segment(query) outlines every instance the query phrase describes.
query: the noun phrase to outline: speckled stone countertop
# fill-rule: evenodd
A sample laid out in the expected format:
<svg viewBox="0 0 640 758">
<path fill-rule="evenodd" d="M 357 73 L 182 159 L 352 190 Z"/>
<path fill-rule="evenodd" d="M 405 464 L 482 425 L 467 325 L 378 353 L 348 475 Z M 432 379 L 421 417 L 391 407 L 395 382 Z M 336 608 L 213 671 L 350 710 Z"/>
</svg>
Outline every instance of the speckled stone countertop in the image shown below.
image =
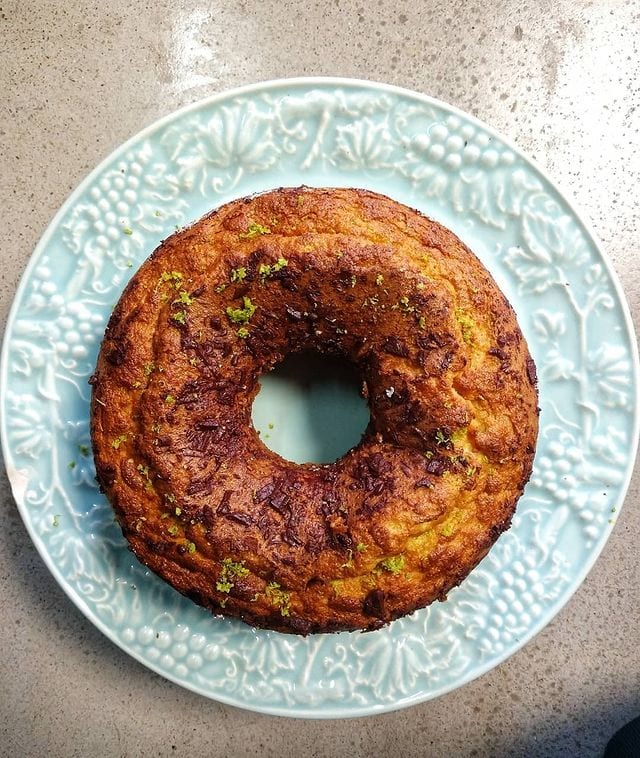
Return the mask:
<svg viewBox="0 0 640 758">
<path fill-rule="evenodd" d="M 0 0 L 0 102 L 1 318 L 3 325 L 20 275 L 47 222 L 78 182 L 112 149 L 158 117 L 206 95 L 245 83 L 297 75 L 334 75 L 371 79 L 400 85 L 440 98 L 487 121 L 537 160 L 574 199 L 590 221 L 619 274 L 636 323 L 640 316 L 640 236 L 637 207 L 640 178 L 640 2 L 636 0 L 525 3 L 503 0 L 488 3 L 386 0 L 370 3 L 335 0 L 317 6 L 296 0 L 199 3 L 194 0 L 101 3 Z M 9 755 L 367 756 L 371 755 L 598 756 L 614 731 L 640 712 L 640 570 L 636 535 L 640 533 L 639 478 L 636 470 L 621 516 L 597 564 L 564 610 L 534 640 L 496 669 L 449 695 L 400 712 L 349 721 L 319 722 L 268 717 L 223 706 L 166 682 L 114 646 L 76 610 L 48 572 L 31 543 L 15 507 L 4 472 L 1 481 L 3 527 L 0 531 L 0 590 L 3 603 L 0 676 L 0 754 Z"/>
</svg>

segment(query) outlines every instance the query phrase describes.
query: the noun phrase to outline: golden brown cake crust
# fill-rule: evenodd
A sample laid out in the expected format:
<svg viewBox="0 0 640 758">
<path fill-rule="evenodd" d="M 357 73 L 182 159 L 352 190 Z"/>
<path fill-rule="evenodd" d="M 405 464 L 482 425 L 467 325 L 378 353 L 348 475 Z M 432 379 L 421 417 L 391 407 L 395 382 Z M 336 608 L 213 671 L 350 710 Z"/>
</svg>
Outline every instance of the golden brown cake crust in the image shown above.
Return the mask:
<svg viewBox="0 0 640 758">
<path fill-rule="evenodd" d="M 437 223 L 381 195 L 359 189 L 283 189 L 232 202 L 166 240 L 132 278 L 110 319 L 92 382 L 92 436 L 98 479 L 114 508 L 128 542 L 139 559 L 194 602 L 258 626 L 298 633 L 374 628 L 444 597 L 471 571 L 507 527 L 531 470 L 538 428 L 535 369 L 513 311 L 486 270 L 457 237 Z M 259 377 L 293 351 L 312 350 L 344 356 L 357 365 L 371 410 L 371 422 L 362 442 L 335 463 L 298 465 L 284 460 L 263 445 L 250 420 Z"/>
</svg>

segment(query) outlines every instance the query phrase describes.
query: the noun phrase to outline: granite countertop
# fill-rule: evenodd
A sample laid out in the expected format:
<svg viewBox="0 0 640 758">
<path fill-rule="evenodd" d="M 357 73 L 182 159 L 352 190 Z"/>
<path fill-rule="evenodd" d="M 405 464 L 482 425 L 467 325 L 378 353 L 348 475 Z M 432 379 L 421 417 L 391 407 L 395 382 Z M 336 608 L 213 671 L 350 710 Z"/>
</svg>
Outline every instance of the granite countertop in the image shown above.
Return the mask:
<svg viewBox="0 0 640 758">
<path fill-rule="evenodd" d="M 116 146 L 159 117 L 211 93 L 257 81 L 301 75 L 333 75 L 379 80 L 435 96 L 488 122 L 538 161 L 572 197 L 592 224 L 621 279 L 636 324 L 640 315 L 640 235 L 636 205 L 640 180 L 640 1 L 528 3 L 500 0 L 492 3 L 386 0 L 370 3 L 336 0 L 319 6 L 294 0 L 221 2 L 116 0 L 106 4 L 3 1 L 0 5 L 0 175 L 2 259 L 0 321 L 4 324 L 18 282 L 33 249 L 55 211 L 83 177 Z M 0 589 L 3 601 L 0 725 L 1 754 L 32 756 L 142 755 L 275 756 L 459 755 L 502 756 L 599 756 L 612 733 L 640 712 L 640 567 L 636 552 L 640 522 L 638 470 L 633 477 L 625 505 L 603 553 L 578 591 L 556 618 L 524 648 L 488 674 L 439 699 L 388 715 L 331 722 L 275 718 L 227 707 L 193 694 L 152 673 L 107 640 L 69 601 L 37 555 L 18 514 L 3 470 L 1 481 L 3 528 L 0 532 Z"/>
</svg>

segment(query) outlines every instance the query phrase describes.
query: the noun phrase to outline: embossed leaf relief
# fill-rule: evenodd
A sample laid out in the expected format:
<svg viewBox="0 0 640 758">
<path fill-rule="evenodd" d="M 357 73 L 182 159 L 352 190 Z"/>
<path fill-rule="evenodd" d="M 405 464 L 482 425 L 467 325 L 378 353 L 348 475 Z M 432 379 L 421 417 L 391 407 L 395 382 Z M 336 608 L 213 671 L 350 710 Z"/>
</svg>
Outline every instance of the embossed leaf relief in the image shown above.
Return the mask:
<svg viewBox="0 0 640 758">
<path fill-rule="evenodd" d="M 597 348 L 588 352 L 586 365 L 595 383 L 604 404 L 611 407 L 620 407 L 631 411 L 630 399 L 631 381 L 631 366 L 628 350 L 619 344 L 612 344 L 608 342 L 604 342 Z"/>
<path fill-rule="evenodd" d="M 451 202 L 456 211 L 478 216 L 483 223 L 504 230 L 508 218 L 519 214 L 526 198 L 543 187 L 535 176 L 521 167 L 515 153 L 481 127 L 454 115 L 445 115 L 430 105 L 410 103 L 384 95 L 375 96 L 338 89 L 330 94 L 322 90 L 313 90 L 303 95 L 284 98 L 266 96 L 260 101 L 239 97 L 230 104 L 214 106 L 206 113 L 187 117 L 184 122 L 167 127 L 160 140 L 185 191 L 196 189 L 204 197 L 232 190 L 244 176 L 266 171 L 280 163 L 302 172 L 333 167 L 345 172 L 386 173 L 407 179 L 419 196 Z"/>
<path fill-rule="evenodd" d="M 169 158 L 176 166 L 176 172 L 182 188 L 188 191 L 196 187 L 202 195 L 208 195 L 210 191 L 217 193 L 225 191 L 235 186 L 245 173 L 253 173 L 267 170 L 275 164 L 280 152 L 273 139 L 272 117 L 260 111 L 253 102 L 244 101 L 216 108 L 211 117 L 203 120 L 201 113 L 166 129 L 160 140 L 167 151 Z"/>
<path fill-rule="evenodd" d="M 7 464 L 29 522 L 75 599 L 148 664 L 212 695 L 233 696 L 238 704 L 283 709 L 303 706 L 349 712 L 427 695 L 453 685 L 517 647 L 557 608 L 589 561 L 617 506 L 628 463 L 635 403 L 632 359 L 618 297 L 596 249 L 579 222 L 532 167 L 480 125 L 435 104 L 389 91 L 320 87 L 230 97 L 178 116 L 110 161 L 73 202 L 34 264 L 9 330 L 4 405 L 9 448 Z M 534 472 L 510 530 L 446 602 L 436 604 L 375 633 L 328 635 L 304 639 L 251 630 L 238 622 L 213 618 L 142 567 L 129 552 L 109 505 L 96 490 L 89 442 L 87 382 L 107 318 L 134 266 L 203 199 L 231 192 L 246 176 L 262 176 L 266 185 L 295 184 L 321 176 L 329 183 L 358 183 L 364 176 L 385 193 L 390 179 L 429 214 L 443 206 L 468 221 L 478 239 L 496 248 L 495 265 L 519 294 L 518 312 L 536 359 L 541 380 L 541 432 Z"/>
<path fill-rule="evenodd" d="M 583 233 L 571 216 L 559 214 L 560 209 L 556 202 L 540 194 L 531 199 L 531 205 L 523 208 L 521 216 L 521 226 L 522 244 L 509 249 L 504 259 L 506 264 L 515 274 L 519 282 L 519 289 L 522 294 L 539 294 L 554 286 L 565 286 L 568 272 L 581 267 L 588 261 L 590 256 Z"/>
<path fill-rule="evenodd" d="M 33 460 L 38 460 L 43 454 L 52 449 L 54 442 L 54 431 L 49 426 L 47 417 L 32 396 L 28 394 L 17 394 L 8 390 L 7 395 L 7 418 L 15 454 L 22 457 L 27 457 Z"/>
</svg>

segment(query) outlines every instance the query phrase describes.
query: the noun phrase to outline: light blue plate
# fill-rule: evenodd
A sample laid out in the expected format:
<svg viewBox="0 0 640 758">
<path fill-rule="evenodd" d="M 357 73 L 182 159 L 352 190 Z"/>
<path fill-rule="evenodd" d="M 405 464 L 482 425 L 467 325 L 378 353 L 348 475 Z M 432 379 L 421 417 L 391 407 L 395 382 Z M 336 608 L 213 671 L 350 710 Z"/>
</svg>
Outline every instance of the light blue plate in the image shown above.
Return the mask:
<svg viewBox="0 0 640 758">
<path fill-rule="evenodd" d="M 215 96 L 159 121 L 116 150 L 75 191 L 56 216 L 37 247 L 19 287 L 7 327 L 2 358 L 2 435 L 4 456 L 16 501 L 32 538 L 52 574 L 83 613 L 110 638 L 144 664 L 181 685 L 221 701 L 249 709 L 290 716 L 339 717 L 378 713 L 414 704 L 456 688 L 506 659 L 549 622 L 580 584 L 605 543 L 622 504 L 632 468 L 638 435 L 638 353 L 627 308 L 612 269 L 576 212 L 545 175 L 508 142 L 474 118 L 424 96 L 388 86 L 348 80 L 306 79 L 266 83 Z M 213 618 L 152 575 L 131 556 L 103 496 L 96 489 L 89 447 L 88 380 L 109 313 L 134 270 L 173 229 L 234 198 L 278 186 L 303 184 L 315 186 L 353 186 L 376 190 L 423 211 L 455 231 L 482 259 L 514 306 L 540 372 L 541 430 L 535 469 L 511 528 L 451 598 L 376 632 L 295 637 L 253 630 L 239 622 Z M 269 417 L 295 416 L 301 405 L 274 391 L 271 410 L 262 408 L 262 433 Z M 302 456 L 316 454 L 303 424 L 298 424 Z"/>
</svg>

